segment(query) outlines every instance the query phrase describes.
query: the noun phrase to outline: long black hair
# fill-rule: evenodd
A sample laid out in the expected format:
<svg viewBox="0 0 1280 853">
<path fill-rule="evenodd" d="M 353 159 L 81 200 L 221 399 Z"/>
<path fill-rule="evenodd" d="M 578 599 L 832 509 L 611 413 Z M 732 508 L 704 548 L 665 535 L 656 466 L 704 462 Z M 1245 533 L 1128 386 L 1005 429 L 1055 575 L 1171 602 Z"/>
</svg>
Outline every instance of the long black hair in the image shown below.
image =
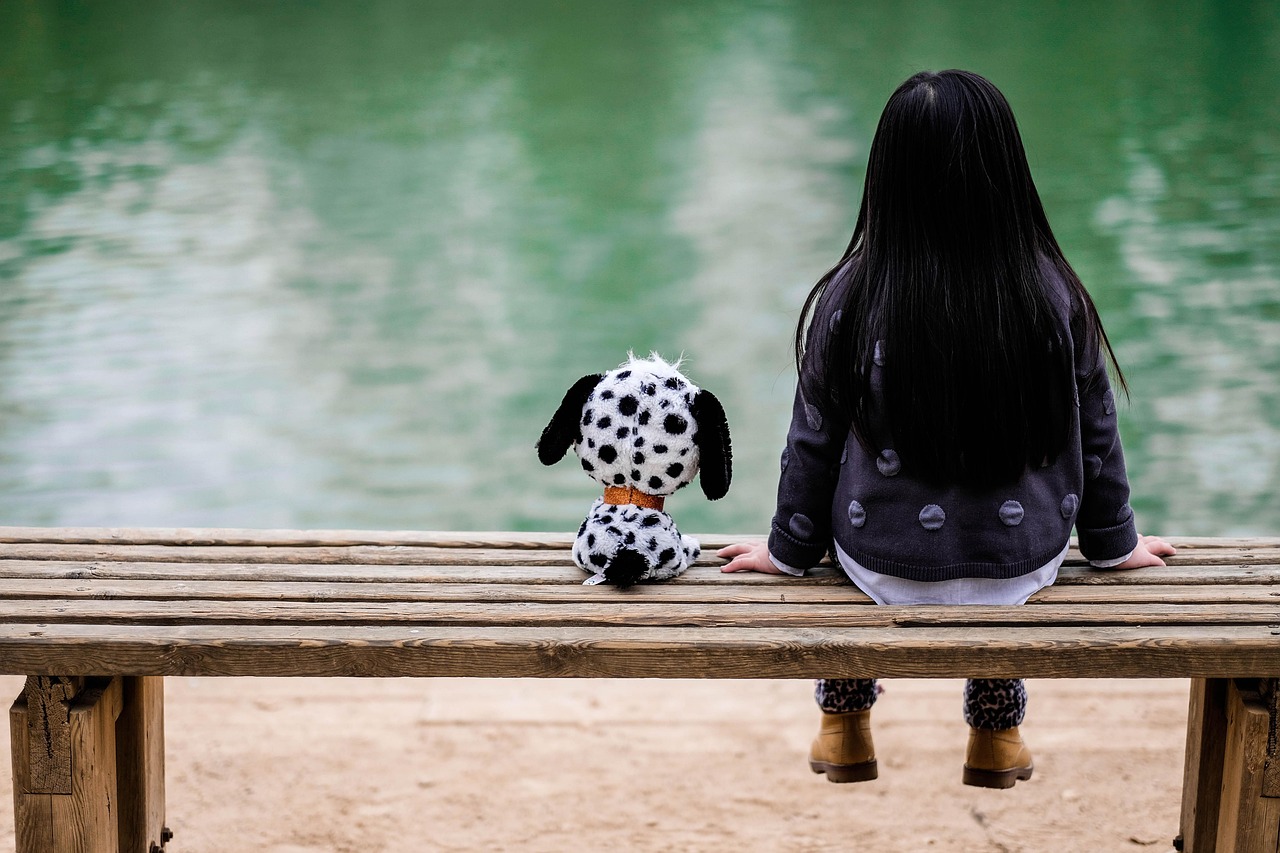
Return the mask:
<svg viewBox="0 0 1280 853">
<path fill-rule="evenodd" d="M 870 151 L 862 200 L 853 236 L 841 259 L 811 290 L 796 328 L 796 358 L 807 400 L 842 415 L 865 448 L 876 453 L 890 440 L 905 469 L 926 480 L 985 487 L 1015 481 L 1026 467 L 1053 460 L 1066 443 L 1074 391 L 1073 361 L 1049 277 L 1058 276 L 1075 305 L 1072 335 L 1082 336 L 1087 359 L 1096 359 L 1101 345 L 1116 363 L 1095 306 L 1056 242 L 1035 187 L 1012 110 L 997 87 L 971 71 L 950 70 L 915 74 L 895 91 L 883 111 Z M 871 380 L 873 363 L 882 365 L 883 413 L 874 411 Z M 878 416 L 890 435 L 876 435 Z"/>
</svg>

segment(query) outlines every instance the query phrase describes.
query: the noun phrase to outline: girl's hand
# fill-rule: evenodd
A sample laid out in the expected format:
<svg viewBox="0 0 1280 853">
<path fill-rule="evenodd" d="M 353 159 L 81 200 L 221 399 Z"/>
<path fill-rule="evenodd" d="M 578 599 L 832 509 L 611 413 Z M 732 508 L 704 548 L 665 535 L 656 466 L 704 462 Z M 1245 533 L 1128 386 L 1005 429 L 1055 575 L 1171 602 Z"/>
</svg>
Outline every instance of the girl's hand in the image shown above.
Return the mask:
<svg viewBox="0 0 1280 853">
<path fill-rule="evenodd" d="M 1119 570 L 1158 566 L 1166 566 L 1161 556 L 1173 556 L 1177 551 L 1165 541 L 1157 536 L 1139 536 L 1139 541 L 1132 555 L 1124 562 L 1114 567 Z"/>
<path fill-rule="evenodd" d="M 716 555 L 721 558 L 730 559 L 729 563 L 722 567 L 721 572 L 753 571 L 769 574 L 784 574 L 774 564 L 770 558 L 767 543 L 752 544 L 740 543 L 720 549 Z"/>
</svg>

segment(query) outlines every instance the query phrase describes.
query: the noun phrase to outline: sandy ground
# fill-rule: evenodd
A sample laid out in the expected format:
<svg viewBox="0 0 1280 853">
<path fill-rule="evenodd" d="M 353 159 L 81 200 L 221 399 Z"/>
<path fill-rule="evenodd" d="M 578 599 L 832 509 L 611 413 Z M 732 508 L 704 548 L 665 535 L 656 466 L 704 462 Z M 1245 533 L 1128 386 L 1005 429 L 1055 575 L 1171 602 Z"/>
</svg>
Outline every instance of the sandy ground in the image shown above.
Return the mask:
<svg viewBox="0 0 1280 853">
<path fill-rule="evenodd" d="M 803 851 L 865 849 L 880 851 L 1169 851 L 1177 830 L 1188 685 L 1183 681 L 1031 681 L 1031 707 L 1024 731 L 1036 757 L 1035 778 L 1009 791 L 984 791 L 959 784 L 966 730 L 959 716 L 959 681 L 890 681 L 876 708 L 875 732 L 882 776 L 875 782 L 836 786 L 809 772 L 804 755 L 817 721 L 808 683 L 796 681 L 637 681 L 237 679 L 169 678 L 167 684 L 168 823 L 176 831 L 171 853 L 469 850 Z M 0 775 L 0 850 L 12 848 L 13 821 L 9 773 Z M 0 676 L 0 697 L 17 696 L 23 679 Z"/>
</svg>

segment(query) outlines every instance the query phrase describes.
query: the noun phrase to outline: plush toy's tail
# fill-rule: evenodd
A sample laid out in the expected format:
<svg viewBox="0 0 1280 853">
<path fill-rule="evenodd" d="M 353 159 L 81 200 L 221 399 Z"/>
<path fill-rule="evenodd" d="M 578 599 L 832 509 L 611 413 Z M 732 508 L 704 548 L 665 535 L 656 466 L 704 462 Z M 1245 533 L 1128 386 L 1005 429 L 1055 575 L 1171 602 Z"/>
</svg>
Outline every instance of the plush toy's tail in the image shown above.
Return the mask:
<svg viewBox="0 0 1280 853">
<path fill-rule="evenodd" d="M 628 548 L 620 549 L 615 555 L 611 563 L 603 572 L 606 581 L 620 588 L 626 588 L 635 584 L 645 573 L 648 569 L 648 564 L 644 557 L 638 552 Z"/>
</svg>

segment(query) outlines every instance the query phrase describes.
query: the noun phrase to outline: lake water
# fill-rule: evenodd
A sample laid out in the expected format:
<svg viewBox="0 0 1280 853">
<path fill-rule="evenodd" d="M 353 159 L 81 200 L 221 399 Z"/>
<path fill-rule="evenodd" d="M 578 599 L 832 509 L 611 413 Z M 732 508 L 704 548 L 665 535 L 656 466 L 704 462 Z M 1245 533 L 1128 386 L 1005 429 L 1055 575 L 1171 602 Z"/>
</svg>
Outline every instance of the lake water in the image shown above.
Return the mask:
<svg viewBox="0 0 1280 853">
<path fill-rule="evenodd" d="M 1002 87 L 1017 112 L 1039 187 L 1060 242 L 1096 299 L 1134 394 L 1121 423 L 1141 527 L 1170 534 L 1280 534 L 1280 6 L 1273 2 L 1089 3 L 600 2 L 40 3 L 0 2 L 0 524 L 574 530 L 598 490 L 571 461 L 543 469 L 532 445 L 574 379 L 618 364 L 629 349 L 687 356 L 686 373 L 725 402 L 735 441 L 735 487 L 717 504 L 688 488 L 669 505 L 685 530 L 766 530 L 793 385 L 789 337 L 806 289 L 839 255 L 853 226 L 869 142 L 883 102 L 900 81 L 918 68 L 971 67 Z"/>
</svg>

